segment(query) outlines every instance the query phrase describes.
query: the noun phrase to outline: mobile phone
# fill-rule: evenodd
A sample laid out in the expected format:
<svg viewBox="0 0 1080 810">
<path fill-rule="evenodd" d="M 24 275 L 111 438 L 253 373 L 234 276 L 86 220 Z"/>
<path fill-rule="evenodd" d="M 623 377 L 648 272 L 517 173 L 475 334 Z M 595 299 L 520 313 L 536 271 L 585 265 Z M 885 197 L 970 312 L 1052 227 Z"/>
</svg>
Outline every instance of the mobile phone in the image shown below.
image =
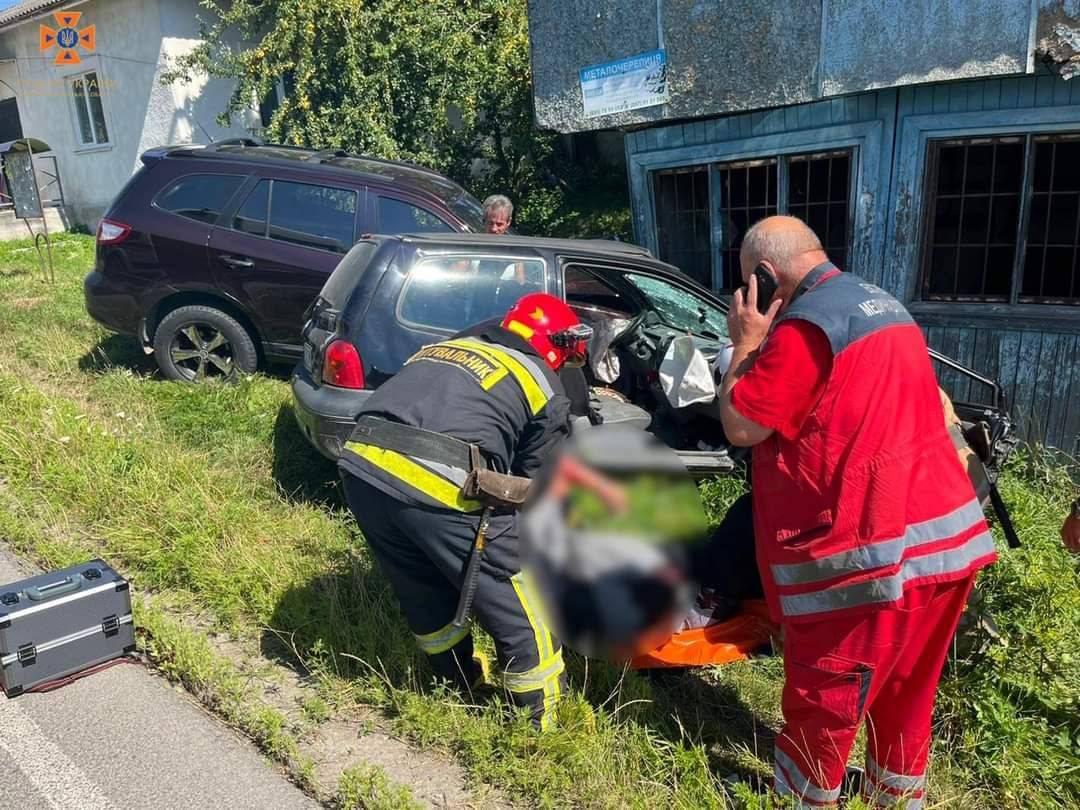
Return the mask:
<svg viewBox="0 0 1080 810">
<path fill-rule="evenodd" d="M 757 305 L 759 312 L 763 315 L 767 313 L 770 305 L 776 293 L 778 286 L 776 279 L 766 268 L 764 264 L 760 264 L 754 269 L 753 273 L 757 281 Z"/>
</svg>

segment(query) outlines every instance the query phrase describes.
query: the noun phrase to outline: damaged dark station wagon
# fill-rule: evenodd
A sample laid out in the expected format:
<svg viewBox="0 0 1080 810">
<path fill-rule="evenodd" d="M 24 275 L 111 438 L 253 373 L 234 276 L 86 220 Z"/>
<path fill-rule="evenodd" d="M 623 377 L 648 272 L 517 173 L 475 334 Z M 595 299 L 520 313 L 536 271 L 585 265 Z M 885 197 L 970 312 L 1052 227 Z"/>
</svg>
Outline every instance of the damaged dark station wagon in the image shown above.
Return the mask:
<svg viewBox="0 0 1080 810">
<path fill-rule="evenodd" d="M 658 370 L 672 340 L 688 334 L 710 363 L 727 339 L 727 302 L 640 247 L 617 242 L 460 234 L 364 237 L 343 259 L 308 312 L 303 332 L 304 360 L 294 368 L 292 384 L 297 420 L 306 438 L 325 456 L 336 459 L 354 424 L 359 410 L 372 391 L 398 371 L 415 351 L 484 320 L 501 317 L 513 302 L 528 292 L 543 291 L 562 297 L 594 331 L 586 373 L 595 405 L 607 423 L 631 424 L 651 432 L 677 451 L 691 473 L 701 475 L 731 471 L 744 451 L 729 446 L 710 403 L 673 408 L 662 388 Z M 997 468 L 1015 442 L 1000 386 L 932 350 L 932 359 L 987 389 L 987 403 L 954 402 L 970 444 L 989 467 Z"/>
</svg>

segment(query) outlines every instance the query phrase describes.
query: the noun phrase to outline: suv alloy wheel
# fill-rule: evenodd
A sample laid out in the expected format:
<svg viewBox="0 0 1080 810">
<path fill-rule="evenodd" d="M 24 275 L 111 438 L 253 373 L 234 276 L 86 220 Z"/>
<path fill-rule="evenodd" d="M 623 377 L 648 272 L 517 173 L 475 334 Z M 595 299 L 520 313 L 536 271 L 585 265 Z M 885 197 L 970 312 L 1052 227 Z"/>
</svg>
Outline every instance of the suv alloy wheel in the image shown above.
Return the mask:
<svg viewBox="0 0 1080 810">
<path fill-rule="evenodd" d="M 242 374 L 254 373 L 258 365 L 258 354 L 252 337 L 242 325 L 231 316 L 213 307 L 200 305 L 178 307 L 163 318 L 155 331 L 154 344 L 156 360 L 164 376 L 171 380 L 189 382 L 202 382 L 210 378 L 218 378 L 232 383 Z"/>
</svg>

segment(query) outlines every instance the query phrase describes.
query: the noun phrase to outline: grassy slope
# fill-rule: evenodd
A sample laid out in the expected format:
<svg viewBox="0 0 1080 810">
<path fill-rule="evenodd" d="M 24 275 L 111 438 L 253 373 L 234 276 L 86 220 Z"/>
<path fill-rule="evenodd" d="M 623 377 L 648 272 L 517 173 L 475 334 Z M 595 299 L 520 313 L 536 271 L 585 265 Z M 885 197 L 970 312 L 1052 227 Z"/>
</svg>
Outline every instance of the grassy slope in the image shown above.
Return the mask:
<svg viewBox="0 0 1080 810">
<path fill-rule="evenodd" d="M 778 723 L 779 661 L 754 662 L 659 680 L 575 660 L 576 683 L 598 711 L 595 731 L 568 708 L 562 730 L 539 738 L 494 702 L 473 708 L 422 687 L 425 670 L 384 581 L 373 568 L 340 501 L 334 469 L 308 447 L 293 424 L 287 384 L 261 375 L 234 387 L 190 388 L 156 380 L 151 363 L 130 340 L 111 336 L 91 322 L 82 308 L 81 277 L 92 262 L 92 239 L 62 236 L 56 243 L 58 285 L 45 287 L 31 275 L 37 260 L 27 243 L 0 243 L 0 482 L 0 536 L 47 566 L 103 554 L 131 576 L 137 588 L 207 611 L 237 635 L 285 637 L 321 677 L 337 712 L 355 701 L 382 706 L 407 737 L 458 756 L 477 779 L 491 780 L 537 805 L 710 807 L 731 803 L 759 806 L 746 790 L 727 791 L 716 775 L 731 771 L 767 776 L 769 729 Z M 1061 469 L 1015 465 L 1003 486 L 1028 547 L 1008 554 L 984 578 L 988 602 L 1011 645 L 957 658 L 944 685 L 938 723 L 942 735 L 932 776 L 936 794 L 966 806 L 1066 806 L 1080 800 L 1077 715 L 1080 663 L 1074 649 L 1080 629 L 1080 578 L 1055 537 L 1070 489 Z M 712 484 L 705 503 L 713 516 L 739 491 L 737 481 Z M 348 790 L 366 783 L 354 773 Z"/>
</svg>

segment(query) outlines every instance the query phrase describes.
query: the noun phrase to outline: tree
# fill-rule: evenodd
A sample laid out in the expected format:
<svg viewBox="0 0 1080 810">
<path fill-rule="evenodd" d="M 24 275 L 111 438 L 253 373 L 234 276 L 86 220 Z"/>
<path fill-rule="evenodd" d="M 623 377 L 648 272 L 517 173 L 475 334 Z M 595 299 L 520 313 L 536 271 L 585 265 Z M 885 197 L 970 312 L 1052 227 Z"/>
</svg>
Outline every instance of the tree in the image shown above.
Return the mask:
<svg viewBox="0 0 1080 810">
<path fill-rule="evenodd" d="M 211 17 L 201 25 L 201 44 L 172 64 L 163 81 L 189 80 L 196 73 L 235 80 L 235 90 L 218 119 L 223 125 L 270 93 L 280 79 L 288 89 L 268 128 L 268 140 L 317 148 L 336 148 L 388 158 L 412 160 L 439 169 L 481 193 L 496 189 L 510 194 L 519 207 L 518 223 L 528 225 L 530 207 L 550 209 L 554 137 L 537 131 L 533 122 L 525 0 L 236 0 L 227 4 L 201 0 Z"/>
</svg>

